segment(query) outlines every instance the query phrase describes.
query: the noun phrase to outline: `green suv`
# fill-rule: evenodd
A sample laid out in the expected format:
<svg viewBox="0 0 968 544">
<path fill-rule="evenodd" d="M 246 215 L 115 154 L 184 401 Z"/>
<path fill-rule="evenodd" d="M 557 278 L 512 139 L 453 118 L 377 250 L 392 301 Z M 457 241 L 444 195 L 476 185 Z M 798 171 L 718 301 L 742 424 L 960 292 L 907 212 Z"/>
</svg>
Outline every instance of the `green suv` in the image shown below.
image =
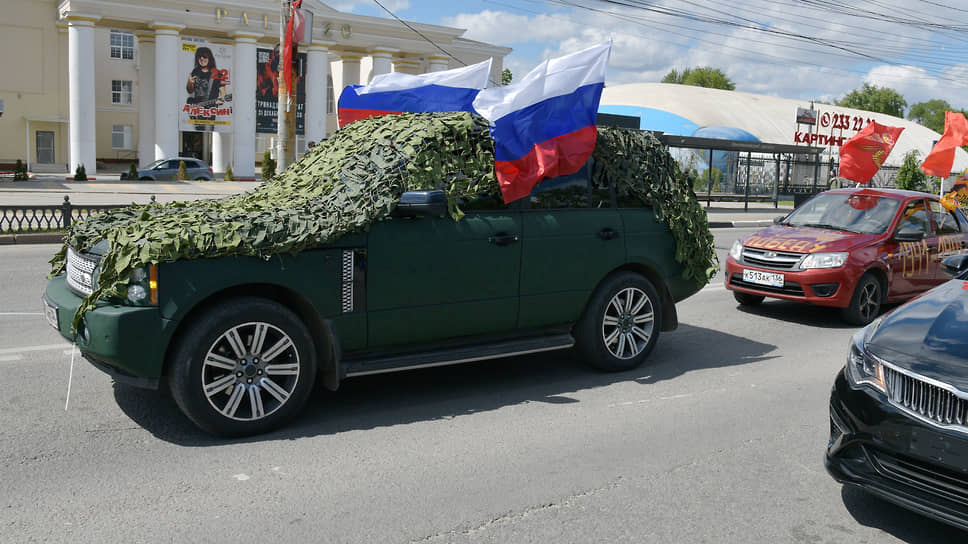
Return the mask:
<svg viewBox="0 0 968 544">
<path fill-rule="evenodd" d="M 601 136 L 595 157 L 577 174 L 542 181 L 528 198 L 504 205 L 485 166 L 474 167 L 466 157 L 431 173 L 451 183 L 414 182 L 423 160 L 447 162 L 453 127 L 430 132 L 397 163 L 355 185 L 345 162 L 368 154 L 359 138 L 340 142 L 342 135 L 356 125 L 381 123 L 361 121 L 347 127 L 276 179 L 249 193 L 223 200 L 137 207 L 74 228 L 58 257 L 43 300 L 50 323 L 77 346 L 86 359 L 121 382 L 149 388 L 169 387 L 176 403 L 189 419 L 208 432 L 233 436 L 260 433 L 278 427 L 301 410 L 316 382 L 334 391 L 344 378 L 575 347 L 591 366 L 609 372 L 640 366 L 655 345 L 660 333 L 677 327 L 675 303 L 696 292 L 709 278 L 689 276 L 669 227 L 656 219 L 656 210 L 618 185 L 595 181 L 606 146 Z M 486 166 L 488 141 L 479 119 L 471 119 L 462 135 Z M 705 265 L 714 262 L 704 216 L 694 221 L 702 231 Z M 343 160 L 339 175 L 310 173 L 313 160 L 324 169 Z M 406 180 L 396 189 L 384 190 L 394 177 Z M 467 184 L 468 170 L 482 181 Z M 385 165 L 370 154 L 369 164 Z M 426 123 L 428 113 L 412 122 Z"/>
</svg>

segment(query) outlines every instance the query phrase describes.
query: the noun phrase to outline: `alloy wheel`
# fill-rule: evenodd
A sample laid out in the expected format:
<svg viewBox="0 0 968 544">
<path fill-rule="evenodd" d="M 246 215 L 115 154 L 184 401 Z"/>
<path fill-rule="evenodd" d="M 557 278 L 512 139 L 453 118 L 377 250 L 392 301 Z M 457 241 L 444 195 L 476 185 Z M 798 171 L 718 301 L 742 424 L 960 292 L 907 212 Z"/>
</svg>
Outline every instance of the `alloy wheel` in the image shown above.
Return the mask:
<svg viewBox="0 0 968 544">
<path fill-rule="evenodd" d="M 621 359 L 631 359 L 643 351 L 648 344 L 653 332 L 655 316 L 652 301 L 644 291 L 636 287 L 628 287 L 617 292 L 607 304 L 602 323 L 602 337 L 605 345 L 612 356 Z"/>
<path fill-rule="evenodd" d="M 223 333 L 208 350 L 202 364 L 202 386 L 204 394 L 211 406 L 223 416 L 234 420 L 245 421 L 259 420 L 278 410 L 288 402 L 298 384 L 300 372 L 300 357 L 292 338 L 279 328 L 264 322 L 251 322 L 235 326 Z"/>
</svg>

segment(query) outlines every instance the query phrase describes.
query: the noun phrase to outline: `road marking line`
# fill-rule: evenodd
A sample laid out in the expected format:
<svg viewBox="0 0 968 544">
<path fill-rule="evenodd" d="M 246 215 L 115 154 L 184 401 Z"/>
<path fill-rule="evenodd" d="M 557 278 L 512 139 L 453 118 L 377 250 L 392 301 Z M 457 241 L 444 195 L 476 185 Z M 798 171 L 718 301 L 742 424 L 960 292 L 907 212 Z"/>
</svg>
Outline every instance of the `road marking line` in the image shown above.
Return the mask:
<svg viewBox="0 0 968 544">
<path fill-rule="evenodd" d="M 10 362 L 22 360 L 24 358 L 20 355 L 0 355 L 0 362 Z"/>
<path fill-rule="evenodd" d="M 15 316 L 41 316 L 44 314 L 41 312 L 0 312 L 0 317 Z"/>
<path fill-rule="evenodd" d="M 0 356 L 5 355 L 18 355 L 27 352 L 43 351 L 62 350 L 71 346 L 71 344 L 64 342 L 65 343 L 45 345 L 30 346 L 15 348 L 8 348 L 0 349 Z"/>
</svg>

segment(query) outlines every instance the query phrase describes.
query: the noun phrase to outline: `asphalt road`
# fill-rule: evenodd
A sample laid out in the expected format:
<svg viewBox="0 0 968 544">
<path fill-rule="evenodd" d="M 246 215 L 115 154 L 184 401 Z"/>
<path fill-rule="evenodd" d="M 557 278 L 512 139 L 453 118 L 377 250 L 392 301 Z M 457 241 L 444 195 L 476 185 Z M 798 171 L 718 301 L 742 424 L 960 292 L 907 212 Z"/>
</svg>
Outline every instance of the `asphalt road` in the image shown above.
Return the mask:
<svg viewBox="0 0 968 544">
<path fill-rule="evenodd" d="M 196 430 L 164 395 L 120 386 L 82 360 L 74 363 L 69 406 L 65 406 L 71 363 L 70 347 L 46 323 L 39 309 L 47 262 L 56 247 L 48 245 L 0 246 L 0 385 L 0 542 L 193 542 L 260 541 L 394 543 L 530 542 L 889 543 L 964 542 L 966 534 L 841 486 L 825 473 L 821 460 L 828 433 L 827 400 L 834 375 L 842 366 L 852 328 L 842 325 L 833 311 L 773 301 L 752 310 L 740 310 L 717 276 L 712 285 L 679 305 L 680 329 L 663 334 L 647 365 L 629 373 L 603 374 L 588 370 L 569 351 L 350 380 L 336 393 L 317 392 L 304 414 L 286 430 L 244 440 L 216 440 Z M 715 233 L 721 257 L 741 231 L 719 228 Z"/>
</svg>

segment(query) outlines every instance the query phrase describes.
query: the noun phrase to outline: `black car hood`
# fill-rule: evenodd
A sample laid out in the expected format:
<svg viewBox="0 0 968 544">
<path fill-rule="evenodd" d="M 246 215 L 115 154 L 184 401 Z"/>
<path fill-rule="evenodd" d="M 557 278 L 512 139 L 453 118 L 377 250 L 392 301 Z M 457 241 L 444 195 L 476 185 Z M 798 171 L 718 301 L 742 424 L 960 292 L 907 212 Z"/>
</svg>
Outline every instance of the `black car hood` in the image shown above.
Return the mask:
<svg viewBox="0 0 968 544">
<path fill-rule="evenodd" d="M 902 306 L 887 316 L 867 342 L 867 350 L 882 359 L 897 366 L 954 386 L 963 391 L 968 391 L 968 282 L 960 280 L 951 280 Z"/>
</svg>

